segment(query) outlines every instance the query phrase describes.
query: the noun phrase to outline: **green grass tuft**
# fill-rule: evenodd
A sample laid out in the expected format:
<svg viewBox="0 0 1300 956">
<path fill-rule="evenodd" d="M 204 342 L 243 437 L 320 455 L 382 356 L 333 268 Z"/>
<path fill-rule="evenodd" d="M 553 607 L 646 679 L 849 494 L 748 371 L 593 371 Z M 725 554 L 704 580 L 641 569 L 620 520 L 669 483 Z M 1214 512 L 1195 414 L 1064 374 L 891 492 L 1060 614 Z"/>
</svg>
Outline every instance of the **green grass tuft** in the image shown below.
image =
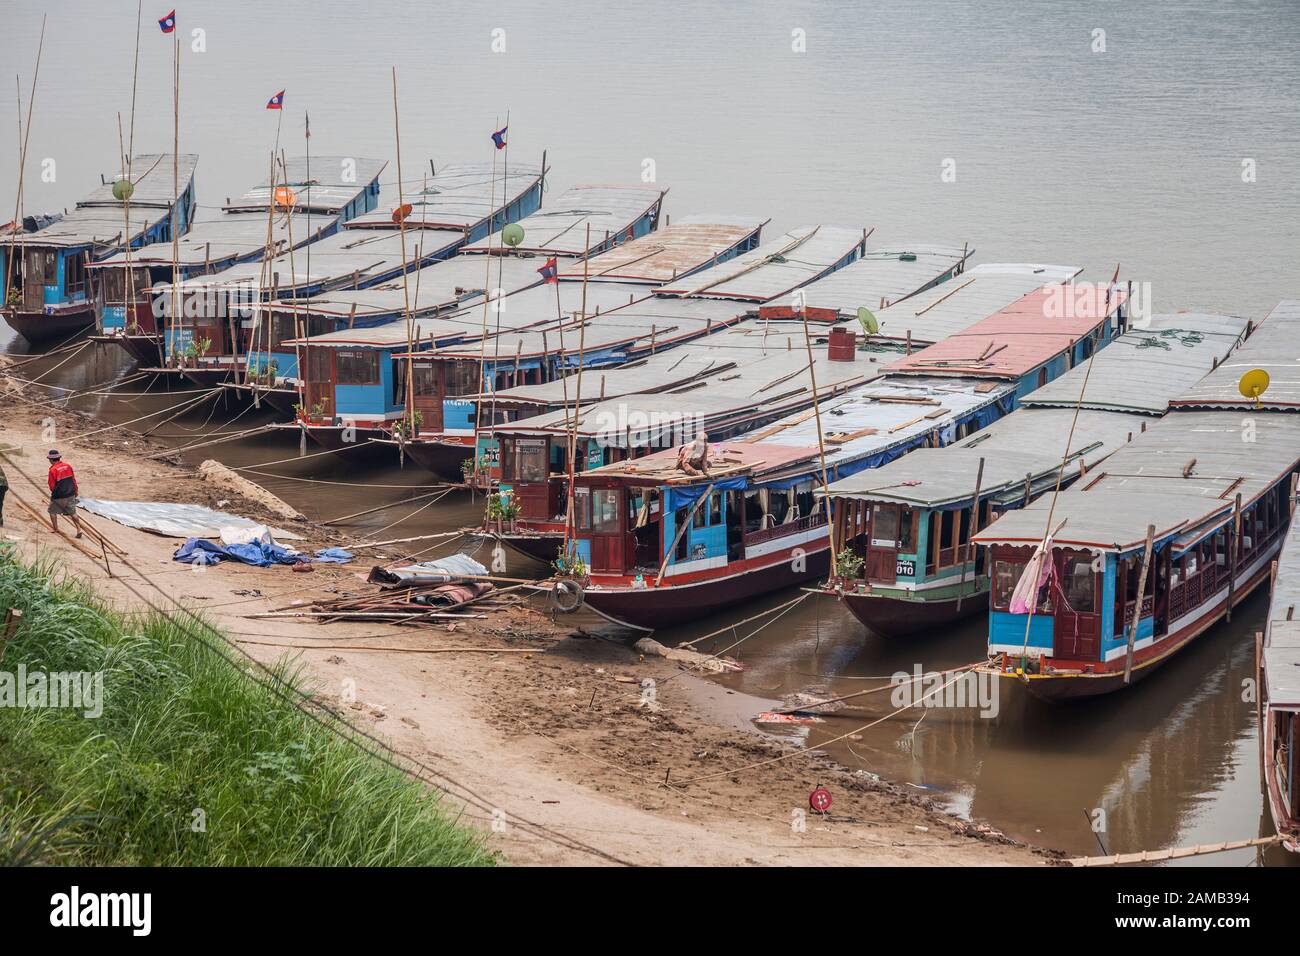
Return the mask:
<svg viewBox="0 0 1300 956">
<path fill-rule="evenodd" d="M 250 677 L 224 646 L 216 653 L 190 636 L 199 627 L 191 620 L 158 615 L 126 618 L 112 611 L 83 584 L 59 576 L 52 565 L 26 566 L 0 551 L 0 616 L 11 606 L 23 610 L 22 626 L 7 647 L 0 671 L 103 671 L 103 714 L 94 720 L 74 709 L 0 707 L 0 864 L 159 865 L 487 865 L 497 861 L 476 830 L 457 822 L 435 793 L 326 729 Z M 277 675 L 291 687 L 304 687 L 301 675 L 282 667 Z M 207 644 L 221 644 L 215 634 L 207 633 Z"/>
</svg>

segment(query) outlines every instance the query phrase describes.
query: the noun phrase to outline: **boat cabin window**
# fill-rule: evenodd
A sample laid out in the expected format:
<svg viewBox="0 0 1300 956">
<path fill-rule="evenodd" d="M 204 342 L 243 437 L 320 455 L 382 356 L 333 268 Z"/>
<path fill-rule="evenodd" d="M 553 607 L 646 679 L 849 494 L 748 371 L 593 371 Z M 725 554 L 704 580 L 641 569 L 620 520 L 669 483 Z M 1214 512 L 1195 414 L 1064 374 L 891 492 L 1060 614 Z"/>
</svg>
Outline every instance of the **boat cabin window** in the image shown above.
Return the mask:
<svg viewBox="0 0 1300 956">
<path fill-rule="evenodd" d="M 1095 577 L 1090 556 L 1086 555 L 1072 555 L 1066 557 L 1063 562 L 1061 576 L 1061 589 L 1070 608 L 1077 613 L 1095 613 Z"/>
<path fill-rule="evenodd" d="M 337 383 L 343 385 L 373 385 L 380 384 L 379 353 L 371 350 L 345 350 L 341 349 L 336 351 L 336 367 Z"/>
<path fill-rule="evenodd" d="M 898 549 L 905 553 L 913 553 L 915 549 L 915 544 L 917 537 L 917 526 L 919 513 L 909 508 L 902 508 L 899 520 Z"/>
<path fill-rule="evenodd" d="M 124 268 L 111 268 L 101 270 L 99 274 L 100 284 L 106 303 L 111 305 L 125 301 L 128 294 L 127 281 L 128 270 Z M 133 283 L 134 297 L 137 302 L 145 299 L 144 291 L 150 287 L 151 282 L 147 268 L 129 270 L 135 273 Z"/>
<path fill-rule="evenodd" d="M 271 316 L 270 327 L 271 332 L 270 339 L 270 351 L 282 351 L 283 343 L 297 337 L 297 327 L 292 314 L 276 313 Z"/>
<path fill-rule="evenodd" d="M 446 396 L 457 396 L 477 394 L 480 390 L 477 365 L 472 362 L 451 362 L 445 364 L 446 372 Z"/>
<path fill-rule="evenodd" d="M 309 348 L 306 355 L 307 379 L 313 382 L 326 382 L 330 380 L 331 373 L 330 350 L 325 348 Z"/>
<path fill-rule="evenodd" d="M 591 493 L 589 488 L 576 488 L 574 492 L 574 523 L 578 531 L 589 531 L 591 527 Z"/>
<path fill-rule="evenodd" d="M 24 268 L 24 273 L 27 284 L 54 285 L 57 281 L 57 255 L 53 250 L 37 249 L 29 249 L 25 251 Z"/>
<path fill-rule="evenodd" d="M 76 253 L 65 258 L 65 293 L 70 294 L 80 293 L 84 290 L 85 282 L 85 253 Z"/>
<path fill-rule="evenodd" d="M 1008 610 L 1013 592 L 1026 566 L 1026 562 L 1002 559 L 994 560 L 992 580 L 993 594 L 993 604 L 997 609 Z"/>
<path fill-rule="evenodd" d="M 519 482 L 545 482 L 548 478 L 548 442 L 544 439 L 520 439 L 507 444 L 507 448 L 513 447 L 513 454 L 506 460 L 507 476 Z"/>
<path fill-rule="evenodd" d="M 415 397 L 438 397 L 437 380 L 430 365 L 412 365 L 413 390 Z"/>
<path fill-rule="evenodd" d="M 592 489 L 591 496 L 591 530 L 596 533 L 617 533 L 619 526 L 619 493 L 617 489 Z"/>
<path fill-rule="evenodd" d="M 892 505 L 876 504 L 873 509 L 871 532 L 871 544 L 890 548 L 894 547 L 898 539 L 899 523 L 899 516 L 898 509 Z"/>
<path fill-rule="evenodd" d="M 692 528 L 701 528 L 720 523 L 721 519 L 721 496 L 717 491 L 708 496 L 708 500 L 697 508 L 692 519 Z"/>
</svg>

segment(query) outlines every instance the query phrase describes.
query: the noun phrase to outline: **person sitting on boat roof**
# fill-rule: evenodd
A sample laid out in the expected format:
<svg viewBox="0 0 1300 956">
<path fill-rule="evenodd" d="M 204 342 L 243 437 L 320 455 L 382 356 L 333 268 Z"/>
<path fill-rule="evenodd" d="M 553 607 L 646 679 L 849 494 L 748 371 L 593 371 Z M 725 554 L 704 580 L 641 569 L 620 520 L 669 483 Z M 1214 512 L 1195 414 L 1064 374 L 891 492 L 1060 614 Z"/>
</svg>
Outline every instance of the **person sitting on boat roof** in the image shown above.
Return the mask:
<svg viewBox="0 0 1300 956">
<path fill-rule="evenodd" d="M 708 446 L 707 435 L 704 430 L 700 430 L 693 441 L 682 446 L 678 453 L 677 468 L 689 475 L 699 477 L 708 477 Z"/>
</svg>

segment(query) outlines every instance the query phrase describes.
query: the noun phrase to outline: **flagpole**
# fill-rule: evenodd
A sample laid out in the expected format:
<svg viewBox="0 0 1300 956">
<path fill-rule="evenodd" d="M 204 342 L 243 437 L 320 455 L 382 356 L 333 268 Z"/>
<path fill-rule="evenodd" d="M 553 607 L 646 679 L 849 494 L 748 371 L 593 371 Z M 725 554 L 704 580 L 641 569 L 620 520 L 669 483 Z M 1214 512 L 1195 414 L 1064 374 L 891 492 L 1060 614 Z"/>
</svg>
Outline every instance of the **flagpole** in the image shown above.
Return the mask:
<svg viewBox="0 0 1300 956">
<path fill-rule="evenodd" d="M 139 51 L 142 10 L 142 0 L 138 0 L 136 37 L 130 119 L 130 133 L 123 163 L 125 180 L 131 184 L 134 134 L 134 123 L 138 84 Z M 129 332 L 131 326 L 136 326 L 134 303 L 135 299 L 134 276 L 131 260 L 131 247 L 128 241 L 126 248 L 126 280 L 123 284 L 123 333 Z M 123 204 L 124 216 L 124 232 L 129 233 L 129 213 L 131 196 L 129 192 Z M 121 140 L 120 115 L 119 113 L 119 140 Z"/>
<path fill-rule="evenodd" d="M 173 197 L 171 230 L 172 244 L 172 314 L 171 327 L 174 338 L 180 325 L 179 306 L 178 231 L 179 207 L 180 203 L 179 188 L 179 63 L 180 34 L 179 30 L 173 28 L 174 38 L 174 128 L 173 157 Z M 128 248 L 131 240 L 128 234 L 127 239 Z"/>
<path fill-rule="evenodd" d="M 413 328 L 410 302 L 409 281 L 409 267 L 407 258 L 404 192 L 402 177 L 400 134 L 396 69 L 393 65 L 391 69 L 392 81 L 394 122 L 399 202 L 398 201 L 399 232 L 403 265 L 402 273 L 407 347 L 406 405 L 407 437 L 414 438 L 413 342 L 412 337 Z"/>
<path fill-rule="evenodd" d="M 588 218 L 584 247 L 583 258 L 584 267 L 581 306 L 581 323 L 579 329 L 579 347 L 577 376 L 575 386 L 574 412 L 570 429 L 568 446 L 569 468 L 568 496 L 566 516 L 566 555 L 570 569 L 573 564 L 576 545 L 575 504 L 576 439 L 578 418 L 580 413 L 583 370 L 585 363 L 585 339 L 587 295 L 589 277 L 590 223 Z"/>
<path fill-rule="evenodd" d="M 489 427 L 495 426 L 496 392 L 495 377 L 499 364 L 502 303 L 498 297 L 496 312 L 496 325 L 494 337 L 494 380 L 490 405 Z M 511 115 L 508 109 L 506 125 L 502 128 L 506 131 L 504 136 L 502 193 L 503 211 L 502 231 L 509 216 L 508 154 L 509 150 L 509 138 L 508 129 Z M 498 285 L 496 289 L 502 296 L 503 269 L 506 250 L 503 244 L 499 247 L 498 260 Z M 517 378 L 518 370 L 517 364 L 514 371 Z M 477 439 L 475 451 L 477 457 Z M 491 259 L 489 255 L 489 271 Z"/>
<path fill-rule="evenodd" d="M 13 269 L 13 275 L 17 275 L 14 257 L 16 248 L 17 230 L 21 216 L 24 184 L 25 163 L 32 120 L 32 111 L 43 49 L 43 41 L 47 17 L 43 15 L 35 67 L 29 97 L 26 127 L 22 134 L 22 144 L 20 155 L 18 186 L 15 204 L 14 230 L 11 234 L 10 245 L 10 252 L 6 265 L 6 273 Z M 7 282 L 5 295 L 9 296 L 12 290 L 9 282 Z M 21 115 L 21 98 L 19 111 Z"/>
<path fill-rule="evenodd" d="M 495 180 L 498 150 L 494 142 L 492 156 L 492 172 L 490 180 L 490 190 L 487 247 L 485 257 L 485 278 L 483 319 L 480 343 L 480 359 L 478 379 L 479 396 L 483 389 L 486 357 L 486 340 L 488 332 L 488 315 L 491 298 L 491 260 L 493 227 L 495 219 Z M 473 438 L 471 484 L 471 499 L 473 501 L 478 480 L 479 469 L 478 440 L 480 431 L 482 399 L 475 401 L 475 420 Z M 495 377 L 496 371 L 494 367 L 492 391 L 495 398 Z"/>
</svg>

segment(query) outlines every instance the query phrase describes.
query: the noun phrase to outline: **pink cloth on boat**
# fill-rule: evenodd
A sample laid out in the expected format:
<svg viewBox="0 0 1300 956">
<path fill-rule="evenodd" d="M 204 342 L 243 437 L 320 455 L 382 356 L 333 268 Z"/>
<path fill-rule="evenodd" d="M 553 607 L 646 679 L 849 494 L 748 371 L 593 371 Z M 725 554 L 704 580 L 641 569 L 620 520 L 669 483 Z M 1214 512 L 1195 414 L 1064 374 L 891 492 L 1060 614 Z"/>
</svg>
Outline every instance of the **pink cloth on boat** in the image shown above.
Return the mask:
<svg viewBox="0 0 1300 956">
<path fill-rule="evenodd" d="M 1053 565 L 1050 559 L 1053 539 L 1049 536 L 1036 547 L 1035 551 L 1015 587 L 1009 605 L 1010 612 L 1017 614 L 1028 614 L 1035 605 L 1039 591 L 1052 573 Z"/>
</svg>

